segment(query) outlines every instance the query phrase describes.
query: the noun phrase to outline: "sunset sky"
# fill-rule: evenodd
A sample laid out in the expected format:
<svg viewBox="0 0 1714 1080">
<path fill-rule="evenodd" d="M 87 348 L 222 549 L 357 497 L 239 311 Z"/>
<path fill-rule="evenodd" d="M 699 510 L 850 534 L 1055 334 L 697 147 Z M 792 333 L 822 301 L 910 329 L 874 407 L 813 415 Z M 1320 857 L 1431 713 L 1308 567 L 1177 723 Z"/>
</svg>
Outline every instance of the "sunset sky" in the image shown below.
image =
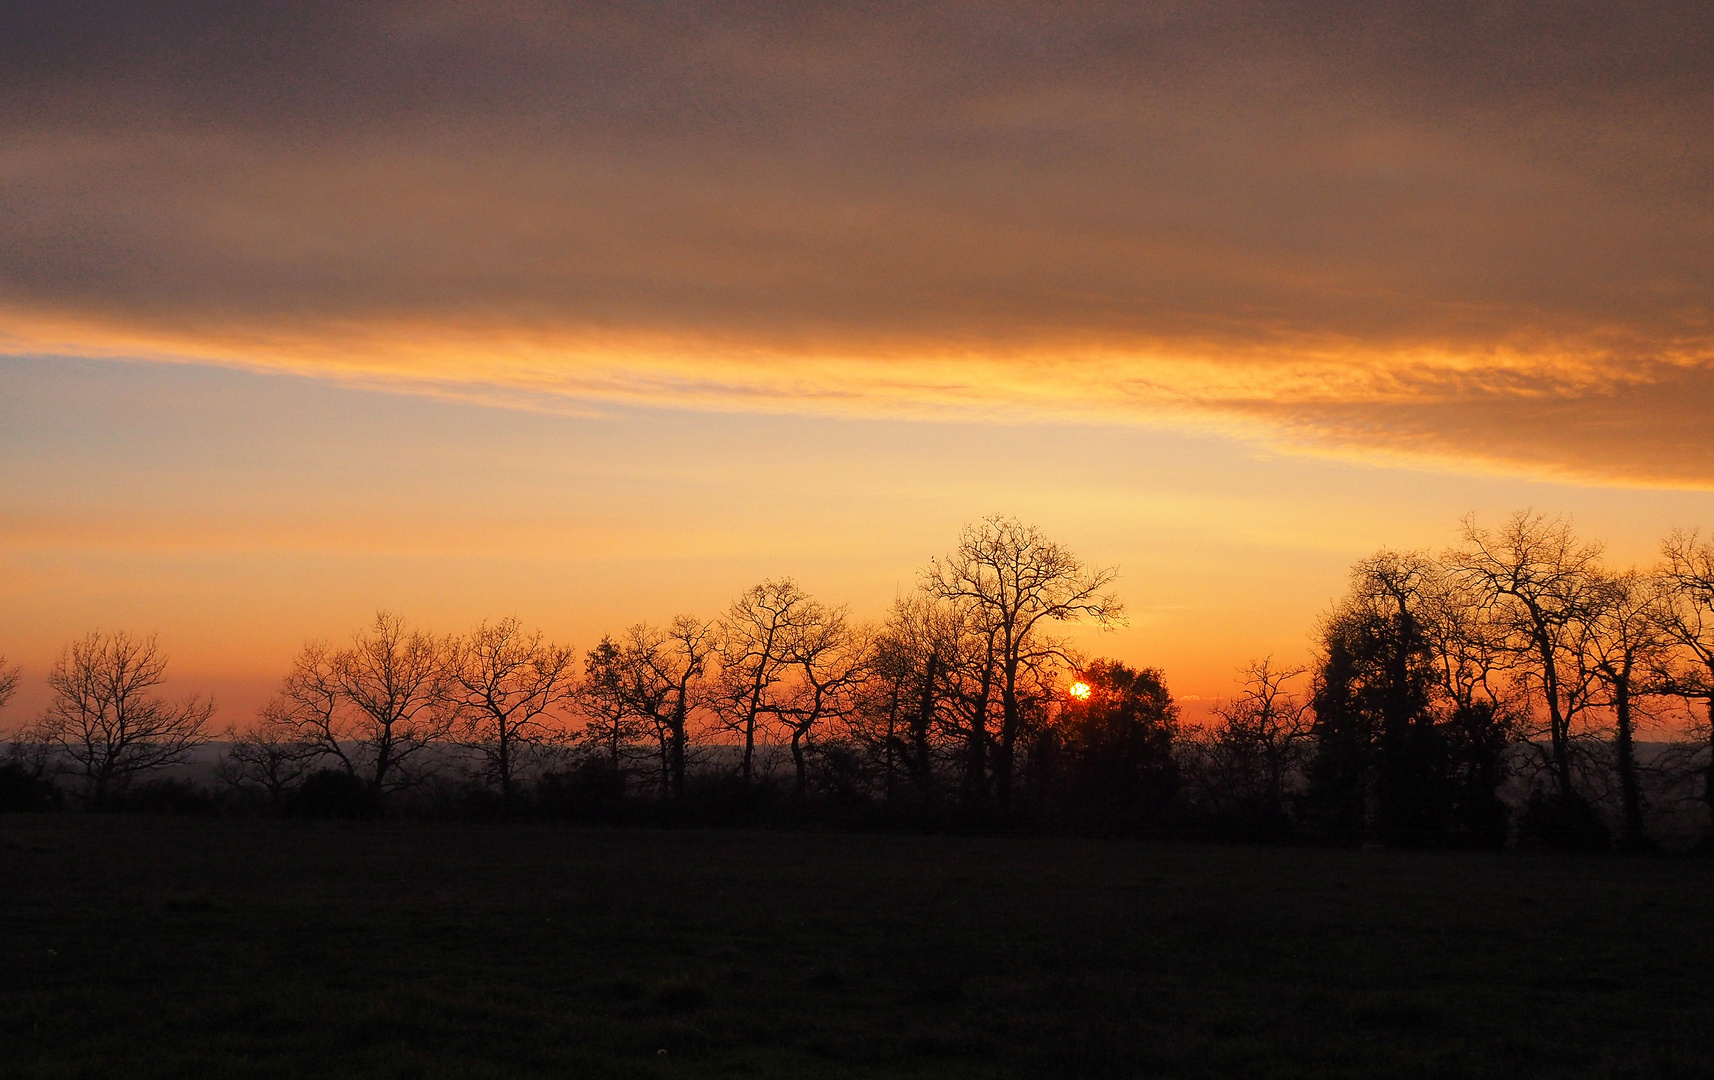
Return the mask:
<svg viewBox="0 0 1714 1080">
<path fill-rule="evenodd" d="M 1491 523 L 1523 505 L 1569 515 L 1620 564 L 1647 563 L 1672 526 L 1714 527 L 1714 19 L 1708 4 L 1400 4 L 828 5 L 274 4 L 0 3 L 0 654 L 25 665 L 26 686 L 0 727 L 41 705 L 40 677 L 65 641 L 94 627 L 160 632 L 177 688 L 215 692 L 225 721 L 244 723 L 306 638 L 345 635 L 383 606 L 443 632 L 511 613 L 581 647 L 635 620 L 714 614 L 761 577 L 794 575 L 816 594 L 877 618 L 971 519 L 999 511 L 1034 523 L 1096 565 L 1119 565 L 1130 627 L 1081 637 L 1089 650 L 1161 668 L 1184 699 L 1220 696 L 1249 657 L 1300 658 L 1352 562 L 1379 547 L 1445 547 L 1468 511 Z"/>
</svg>

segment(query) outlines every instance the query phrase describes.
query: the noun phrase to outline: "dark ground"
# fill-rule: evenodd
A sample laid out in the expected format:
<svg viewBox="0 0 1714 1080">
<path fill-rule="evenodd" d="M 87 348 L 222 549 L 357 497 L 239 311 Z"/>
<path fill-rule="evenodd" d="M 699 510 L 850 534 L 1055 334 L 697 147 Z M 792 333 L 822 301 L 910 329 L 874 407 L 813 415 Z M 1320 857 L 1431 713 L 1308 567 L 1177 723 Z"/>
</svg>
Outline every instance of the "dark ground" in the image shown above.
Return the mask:
<svg viewBox="0 0 1714 1080">
<path fill-rule="evenodd" d="M 36 1077 L 959 1076 L 1574 1076 L 1713 1077 L 1714 1068 L 1714 861 L 1249 849 L 1043 839 L 776 833 L 608 831 L 57 815 L 0 818 L 0 1075 Z"/>
</svg>

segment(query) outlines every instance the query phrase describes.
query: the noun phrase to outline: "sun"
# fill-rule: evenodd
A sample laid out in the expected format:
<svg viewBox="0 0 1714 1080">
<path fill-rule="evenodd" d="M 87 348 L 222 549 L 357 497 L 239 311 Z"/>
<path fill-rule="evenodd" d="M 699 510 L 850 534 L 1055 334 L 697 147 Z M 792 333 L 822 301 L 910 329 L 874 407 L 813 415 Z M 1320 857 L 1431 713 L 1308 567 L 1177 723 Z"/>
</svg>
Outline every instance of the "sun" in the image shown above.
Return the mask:
<svg viewBox="0 0 1714 1080">
<path fill-rule="evenodd" d="M 1080 701 L 1085 701 L 1091 696 L 1091 688 L 1086 682 L 1078 681 L 1072 684 L 1068 689 L 1068 693 L 1074 698 Z"/>
</svg>

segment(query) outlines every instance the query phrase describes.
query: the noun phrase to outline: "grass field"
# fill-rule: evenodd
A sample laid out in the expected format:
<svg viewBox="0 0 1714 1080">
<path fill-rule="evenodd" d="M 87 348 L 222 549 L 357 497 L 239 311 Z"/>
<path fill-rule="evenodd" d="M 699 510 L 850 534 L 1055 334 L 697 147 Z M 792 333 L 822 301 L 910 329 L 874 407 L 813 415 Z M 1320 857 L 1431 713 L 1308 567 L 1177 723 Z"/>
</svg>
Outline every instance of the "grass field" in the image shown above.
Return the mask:
<svg viewBox="0 0 1714 1080">
<path fill-rule="evenodd" d="M 64 814 L 0 818 L 0 1075 L 36 1077 L 965 1076 L 1583 1076 L 1714 1076 L 1714 863 L 1705 861 L 1217 848 L 1046 839 L 575 830 L 112 817 Z"/>
</svg>

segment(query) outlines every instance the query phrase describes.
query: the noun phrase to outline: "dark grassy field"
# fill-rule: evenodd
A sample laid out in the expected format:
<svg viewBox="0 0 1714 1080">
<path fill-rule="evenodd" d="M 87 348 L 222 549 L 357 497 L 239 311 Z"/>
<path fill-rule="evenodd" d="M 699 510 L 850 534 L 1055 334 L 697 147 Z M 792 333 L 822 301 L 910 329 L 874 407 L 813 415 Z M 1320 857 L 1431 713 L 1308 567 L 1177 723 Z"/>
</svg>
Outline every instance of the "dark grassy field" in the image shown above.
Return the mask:
<svg viewBox="0 0 1714 1080">
<path fill-rule="evenodd" d="M 0 1073 L 9 1076 L 169 1077 L 816 1076 L 1713 1076 L 1714 863 L 1695 861 L 1212 848 L 1042 839 L 615 831 L 12 815 L 0 821 Z"/>
</svg>

